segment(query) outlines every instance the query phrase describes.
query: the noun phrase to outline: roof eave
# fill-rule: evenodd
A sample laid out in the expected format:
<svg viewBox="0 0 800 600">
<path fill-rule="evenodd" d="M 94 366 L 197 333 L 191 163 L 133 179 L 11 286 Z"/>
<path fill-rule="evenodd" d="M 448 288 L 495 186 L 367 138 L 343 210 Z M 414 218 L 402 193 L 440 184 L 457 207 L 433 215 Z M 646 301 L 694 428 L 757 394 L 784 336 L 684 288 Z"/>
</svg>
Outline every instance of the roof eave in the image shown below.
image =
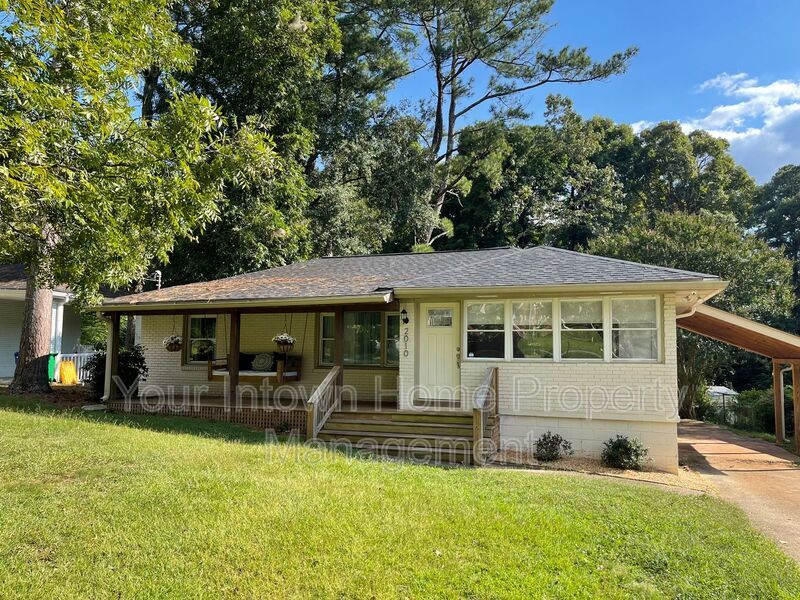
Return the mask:
<svg viewBox="0 0 800 600">
<path fill-rule="evenodd" d="M 495 295 L 503 295 L 519 293 L 554 294 L 567 293 L 571 294 L 590 293 L 602 293 L 607 294 L 637 292 L 672 292 L 686 290 L 711 293 L 710 297 L 724 290 L 728 286 L 728 281 L 716 280 L 669 280 L 646 282 L 630 282 L 608 283 L 512 286 L 443 287 L 439 288 L 403 288 L 402 285 L 395 287 L 395 296 L 399 298 L 407 298 L 429 296 L 457 295 L 461 296 L 490 294 Z"/>
<path fill-rule="evenodd" d="M 219 309 L 254 308 L 260 307 L 271 308 L 306 306 L 310 307 L 321 306 L 331 306 L 345 304 L 380 303 L 390 304 L 394 299 L 393 291 L 383 290 L 377 293 L 360 295 L 259 299 L 208 301 L 201 302 L 195 301 L 178 301 L 130 303 L 112 302 L 94 306 L 87 309 L 96 312 L 120 312 L 142 314 L 150 312 L 173 309 L 177 311 Z"/>
</svg>

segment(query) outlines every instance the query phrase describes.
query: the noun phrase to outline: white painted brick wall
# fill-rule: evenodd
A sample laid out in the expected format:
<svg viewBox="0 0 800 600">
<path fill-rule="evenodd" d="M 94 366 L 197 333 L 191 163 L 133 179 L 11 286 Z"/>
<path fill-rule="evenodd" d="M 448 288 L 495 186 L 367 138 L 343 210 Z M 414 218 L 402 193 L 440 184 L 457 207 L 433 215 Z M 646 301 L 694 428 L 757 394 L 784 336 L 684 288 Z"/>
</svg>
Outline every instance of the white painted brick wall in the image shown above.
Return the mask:
<svg viewBox="0 0 800 600">
<path fill-rule="evenodd" d="M 598 456 L 603 441 L 616 434 L 635 435 L 648 445 L 658 468 L 674 471 L 677 467 L 677 437 L 678 405 L 675 306 L 671 295 L 662 300 L 662 361 L 657 363 L 609 362 L 539 362 L 462 360 L 461 367 L 462 396 L 464 409 L 469 410 L 474 392 L 479 385 L 488 366 L 499 367 L 499 409 L 501 416 L 501 441 L 526 442 L 530 430 L 542 433 L 548 429 L 563 435 L 588 455 Z M 409 410 L 412 406 L 411 391 L 418 383 L 415 376 L 416 320 L 418 304 L 410 299 L 402 299 L 401 304 L 409 313 L 410 356 L 400 364 L 400 407 Z"/>
<path fill-rule="evenodd" d="M 416 341 L 417 305 L 413 302 L 400 302 L 400 310 L 406 310 L 408 314 L 409 324 L 401 324 L 400 357 L 398 380 L 398 402 L 400 410 L 411 410 L 413 406 L 413 390 L 415 386 L 416 358 Z"/>
<path fill-rule="evenodd" d="M 560 434 L 571 443 L 576 455 L 598 458 L 602 451 L 604 442 L 618 435 L 638 438 L 648 449 L 647 466 L 660 470 L 675 473 L 678 467 L 677 424 L 673 422 L 628 421 L 597 419 L 586 419 L 506 415 L 501 418 L 501 447 L 524 451 L 532 451 L 533 443 L 539 436 L 548 431 Z"/>
</svg>

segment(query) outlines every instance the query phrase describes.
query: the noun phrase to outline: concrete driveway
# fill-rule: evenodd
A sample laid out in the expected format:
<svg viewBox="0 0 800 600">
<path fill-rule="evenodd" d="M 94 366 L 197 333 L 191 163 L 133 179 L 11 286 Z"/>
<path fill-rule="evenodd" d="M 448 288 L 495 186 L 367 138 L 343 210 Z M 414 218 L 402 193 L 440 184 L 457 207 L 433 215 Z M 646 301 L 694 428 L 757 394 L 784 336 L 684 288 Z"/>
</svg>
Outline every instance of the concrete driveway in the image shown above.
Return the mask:
<svg viewBox="0 0 800 600">
<path fill-rule="evenodd" d="M 696 421 L 683 421 L 678 425 L 680 462 L 696 470 L 717 489 L 721 497 L 740 506 L 754 525 L 771 538 L 789 555 L 800 563 L 800 469 L 798 465 L 799 457 L 768 442 L 740 436 L 726 429 Z"/>
</svg>

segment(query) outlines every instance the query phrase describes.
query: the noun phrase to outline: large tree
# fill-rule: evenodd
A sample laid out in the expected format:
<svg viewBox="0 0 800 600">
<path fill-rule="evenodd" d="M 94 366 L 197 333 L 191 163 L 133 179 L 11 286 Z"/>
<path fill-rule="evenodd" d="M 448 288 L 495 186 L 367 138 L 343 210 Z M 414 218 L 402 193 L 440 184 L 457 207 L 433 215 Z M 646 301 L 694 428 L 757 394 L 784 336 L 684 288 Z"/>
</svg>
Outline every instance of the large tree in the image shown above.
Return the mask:
<svg viewBox="0 0 800 600">
<path fill-rule="evenodd" d="M 19 361 L 12 385 L 14 391 L 47 391 L 50 310 L 53 284 L 65 283 L 83 300 L 96 298 L 100 284 L 122 285 L 141 276 L 152 258 L 165 259 L 176 238 L 190 235 L 216 217 L 224 182 L 257 182 L 276 169 L 278 159 L 260 124 L 251 123 L 223 136 L 228 124 L 208 100 L 173 89 L 157 120 L 139 119 L 130 101 L 140 83 L 139 73 L 156 64 L 170 87 L 175 73 L 190 66 L 193 52 L 175 35 L 166 0 L 0 1 L 0 55 L 3 63 L 0 83 L 0 259 L 24 263 L 29 274 Z"/>
<path fill-rule="evenodd" d="M 607 156 L 621 137 L 629 145 L 634 135 L 628 126 L 616 126 L 605 118 L 585 120 L 575 113 L 569 100 L 559 96 L 549 96 L 546 102 L 545 124 L 507 127 L 495 122 L 481 122 L 461 133 L 459 160 L 472 165 L 458 189 L 445 204 L 443 214 L 454 222 L 454 232 L 448 247 L 482 247 L 512 244 L 522 246 L 545 243 L 571 248 L 579 247 L 612 225 L 622 207 L 623 189 L 617 173 Z M 493 152 L 485 154 L 486 138 L 490 131 L 494 137 Z"/>
<path fill-rule="evenodd" d="M 641 132 L 636 138 L 635 145 L 627 163 L 620 166 L 619 174 L 625 183 L 627 213 L 645 216 L 653 215 L 661 211 L 676 211 L 695 213 L 704 210 L 733 214 L 740 224 L 746 224 L 749 219 L 756 190 L 755 182 L 745 169 L 736 163 L 729 153 L 729 143 L 702 130 L 686 134 L 677 122 L 663 122 Z"/>
<path fill-rule="evenodd" d="M 781 249 L 793 263 L 793 278 L 795 291 L 798 301 L 795 307 L 794 320 L 790 325 L 796 331 L 800 332 L 800 166 L 788 165 L 778 170 L 771 180 L 759 190 L 754 211 L 754 221 L 758 231 L 758 235 L 774 248 Z"/>
<path fill-rule="evenodd" d="M 714 274 L 731 283 L 726 290 L 711 300 L 711 304 L 749 318 L 769 322 L 788 314 L 794 303 L 791 285 L 791 263 L 779 252 L 768 247 L 766 243 L 744 230 L 731 215 L 703 211 L 697 214 L 663 212 L 652 215 L 652 225 L 632 225 L 619 232 L 603 236 L 590 243 L 589 250 L 594 254 L 651 264 Z M 684 394 L 681 409 L 682 416 L 692 415 L 702 394 L 702 385 L 709 383 L 735 358 L 735 352 L 730 347 L 697 335 L 680 331 L 678 339 L 679 368 L 678 373 L 679 386 Z"/>
<path fill-rule="evenodd" d="M 422 102 L 420 116 L 428 126 L 425 137 L 432 182 L 428 195 L 429 215 L 427 226 L 416 234 L 419 243 L 430 243 L 444 226 L 439 220 L 444 203 L 473 166 L 472 162 L 460 160 L 460 138 L 465 126 L 479 115 L 488 115 L 501 122 L 527 116 L 523 108 L 527 93 L 550 84 L 579 83 L 604 79 L 624 71 L 636 49 L 629 49 L 600 62 L 593 61 L 585 48 L 548 49 L 543 42 L 552 25 L 545 20 L 554 0 L 462 0 L 455 2 L 436 0 L 410 0 L 400 4 L 400 23 L 405 33 L 418 41 L 413 66 L 423 89 L 431 89 L 431 96 Z M 492 132 L 488 130 L 483 151 L 471 159 L 477 162 L 494 150 Z"/>
<path fill-rule="evenodd" d="M 315 153 L 316 130 L 318 121 L 315 94 L 320 85 L 326 58 L 340 52 L 340 40 L 335 18 L 335 3 L 331 1 L 289 0 L 187 0 L 173 4 L 173 17 L 177 33 L 194 50 L 196 57 L 194 68 L 177 75 L 182 87 L 212 101 L 231 122 L 230 130 L 254 116 L 266 126 L 282 159 L 280 178 L 246 188 L 234 185 L 227 188 L 220 217 L 194 240 L 182 240 L 172 253 L 169 263 L 160 265 L 167 285 L 217 278 L 274 266 L 306 257 L 311 250 L 307 206 L 313 196 L 304 173 L 309 157 Z M 143 104 L 157 114 L 164 106 L 159 99 L 170 97 L 161 88 L 164 77 L 160 69 L 143 94 Z"/>
</svg>

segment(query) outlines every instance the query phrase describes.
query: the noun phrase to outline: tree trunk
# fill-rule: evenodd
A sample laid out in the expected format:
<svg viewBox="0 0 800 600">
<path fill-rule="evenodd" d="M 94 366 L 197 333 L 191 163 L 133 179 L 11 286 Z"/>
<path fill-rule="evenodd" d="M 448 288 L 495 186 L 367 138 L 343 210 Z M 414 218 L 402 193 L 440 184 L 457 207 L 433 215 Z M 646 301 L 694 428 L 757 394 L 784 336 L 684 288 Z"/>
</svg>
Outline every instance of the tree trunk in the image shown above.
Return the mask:
<svg viewBox="0 0 800 600">
<path fill-rule="evenodd" d="M 30 273 L 27 283 L 23 322 L 19 348 L 19 359 L 9 391 L 13 393 L 51 393 L 48 374 L 48 367 L 51 344 L 51 330 L 53 295 L 52 289 L 40 286 L 34 273 Z"/>
</svg>

